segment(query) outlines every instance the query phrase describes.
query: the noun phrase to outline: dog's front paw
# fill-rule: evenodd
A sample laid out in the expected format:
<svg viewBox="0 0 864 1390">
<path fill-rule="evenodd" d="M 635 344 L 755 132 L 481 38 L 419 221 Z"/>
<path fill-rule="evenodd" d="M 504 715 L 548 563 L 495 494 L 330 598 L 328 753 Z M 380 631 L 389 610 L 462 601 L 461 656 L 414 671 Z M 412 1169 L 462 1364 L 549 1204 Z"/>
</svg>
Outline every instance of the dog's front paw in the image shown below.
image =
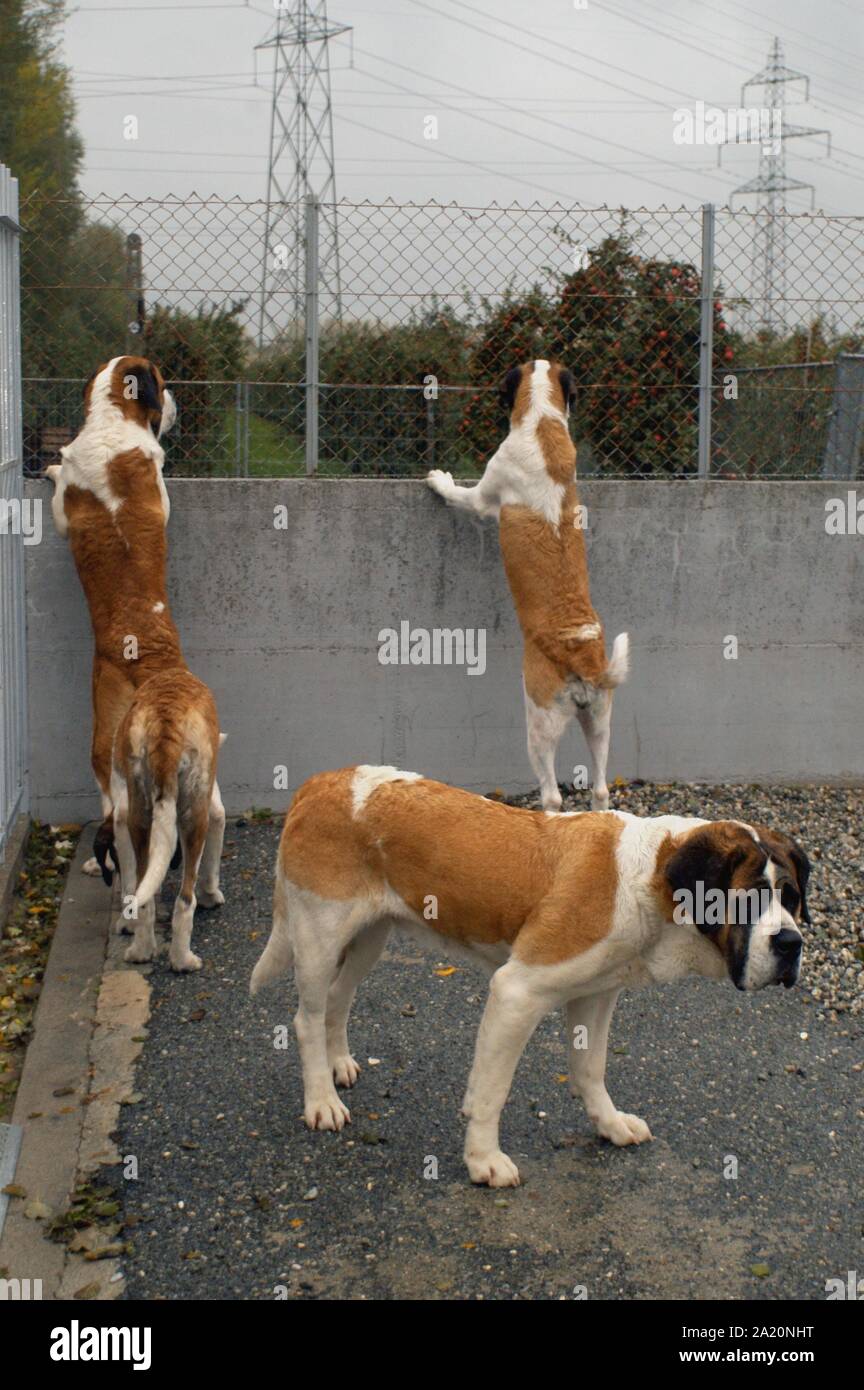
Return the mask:
<svg viewBox="0 0 864 1390">
<path fill-rule="evenodd" d="M 100 877 L 102 873 L 101 867 L 98 861 L 95 857 L 91 857 L 81 865 L 81 872 L 90 876 Z"/>
<path fill-rule="evenodd" d="M 494 1188 L 503 1187 L 514 1187 L 520 1185 L 520 1175 L 517 1167 L 508 1156 L 498 1149 L 486 1154 L 466 1154 L 465 1159 L 472 1183 L 487 1185 Z"/>
<path fill-rule="evenodd" d="M 426 481 L 427 485 L 434 491 L 445 497 L 452 490 L 454 485 L 451 473 L 436 469 L 431 471 L 427 474 Z"/>
<path fill-rule="evenodd" d="M 306 1102 L 304 1109 L 304 1121 L 310 1129 L 319 1130 L 341 1131 L 345 1124 L 350 1123 L 350 1112 L 334 1092 L 332 1096 L 320 1099 L 314 1099 Z"/>
<path fill-rule="evenodd" d="M 622 1112 L 616 1112 L 610 1121 L 598 1124 L 597 1131 L 600 1136 L 607 1139 L 617 1146 L 624 1146 L 642 1143 L 654 1139 L 647 1124 L 640 1117 Z"/>
<path fill-rule="evenodd" d="M 201 889 L 196 891 L 196 900 L 197 906 L 207 910 L 213 909 L 224 904 L 225 900 L 224 895 L 219 889 L 209 890 Z"/>
</svg>

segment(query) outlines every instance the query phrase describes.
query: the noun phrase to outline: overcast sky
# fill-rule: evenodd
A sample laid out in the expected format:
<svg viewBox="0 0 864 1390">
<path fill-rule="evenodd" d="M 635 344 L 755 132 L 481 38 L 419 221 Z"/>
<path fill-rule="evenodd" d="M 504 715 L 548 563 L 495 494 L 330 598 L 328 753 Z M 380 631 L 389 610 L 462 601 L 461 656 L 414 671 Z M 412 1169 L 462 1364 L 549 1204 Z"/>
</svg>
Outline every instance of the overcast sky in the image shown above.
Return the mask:
<svg viewBox="0 0 864 1390">
<path fill-rule="evenodd" d="M 801 83 L 790 88 L 789 121 L 832 130 L 832 157 L 826 160 L 824 138 L 786 141 L 787 173 L 816 187 L 816 207 L 835 213 L 864 213 L 864 97 L 861 84 L 864 10 L 859 0 L 725 0 L 721 7 L 702 0 L 586 0 L 461 0 L 330 0 L 329 18 L 354 30 L 330 42 L 338 196 L 356 200 L 453 201 L 475 206 L 492 202 L 693 207 L 707 200 L 725 204 L 731 189 L 758 173 L 757 148 L 740 145 L 725 151 L 718 170 L 715 149 L 673 143 L 673 110 L 701 101 L 725 108 L 739 103 L 741 83 L 761 69 L 776 33 L 784 45 L 787 66 L 810 75 L 810 102 L 800 103 Z M 253 198 L 265 195 L 272 55 L 253 51 L 273 27 L 274 10 L 261 0 L 249 4 L 198 0 L 85 0 L 67 19 L 64 56 L 73 70 L 80 128 L 86 143 L 85 192 L 157 197 L 193 192 Z M 431 115 L 438 120 L 438 139 L 424 139 L 424 121 Z M 787 194 L 789 207 L 809 208 L 809 193 Z M 124 119 L 137 117 L 138 139 L 124 139 Z"/>
</svg>

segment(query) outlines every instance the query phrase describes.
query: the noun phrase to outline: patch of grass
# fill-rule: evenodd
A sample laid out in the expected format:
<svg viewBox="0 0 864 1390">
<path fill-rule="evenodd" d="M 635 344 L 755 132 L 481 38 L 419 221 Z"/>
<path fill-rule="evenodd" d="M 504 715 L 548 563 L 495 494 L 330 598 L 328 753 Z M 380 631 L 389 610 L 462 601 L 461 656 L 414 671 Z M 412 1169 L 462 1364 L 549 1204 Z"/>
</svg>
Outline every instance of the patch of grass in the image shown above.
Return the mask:
<svg viewBox="0 0 864 1390">
<path fill-rule="evenodd" d="M 275 422 L 251 412 L 248 424 L 249 476 L 256 477 L 289 476 L 303 475 L 305 469 L 305 445 L 302 436 L 288 434 Z M 226 414 L 226 436 L 233 440 L 236 436 L 236 411 L 228 410 Z"/>
</svg>

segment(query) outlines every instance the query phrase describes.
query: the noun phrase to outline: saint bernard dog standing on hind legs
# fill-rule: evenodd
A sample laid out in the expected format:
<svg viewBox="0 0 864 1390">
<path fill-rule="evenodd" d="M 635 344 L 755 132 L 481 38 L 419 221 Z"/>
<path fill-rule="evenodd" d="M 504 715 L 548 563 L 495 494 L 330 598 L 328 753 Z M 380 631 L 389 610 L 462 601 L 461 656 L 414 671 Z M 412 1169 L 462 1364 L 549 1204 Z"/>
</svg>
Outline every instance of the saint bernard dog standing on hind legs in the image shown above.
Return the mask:
<svg viewBox="0 0 864 1390">
<path fill-rule="evenodd" d="M 137 962 L 152 959 L 156 952 L 155 901 L 179 838 L 183 856 L 182 882 L 173 913 L 169 961 L 175 971 L 199 969 L 202 961 L 189 949 L 195 906 L 215 907 L 225 901 L 218 884 L 225 817 L 216 779 L 217 755 L 221 740 L 215 703 L 208 687 L 188 672 L 168 606 L 166 583 L 166 529 L 170 508 L 163 477 L 164 453 L 159 440 L 175 421 L 176 407 L 157 367 L 142 357 L 122 356 L 101 367 L 84 387 L 85 422 L 78 436 L 61 451 L 62 462 L 45 470 L 55 485 L 52 510 L 58 533 L 68 538 L 89 609 L 94 636 L 92 766 L 102 796 L 103 820 L 94 841 L 95 861 L 84 867 L 113 881 L 108 856 L 119 867 L 125 914 L 118 919 L 117 931 L 135 930 L 125 959 Z M 195 890 L 200 865 L 201 887 Z"/>
<path fill-rule="evenodd" d="M 591 603 L 584 538 L 575 480 L 576 452 L 566 424 L 574 387 L 571 373 L 544 359 L 510 370 L 501 390 L 510 418 L 510 432 L 487 465 L 481 482 L 468 488 L 454 483 L 451 474 L 435 469 L 427 475 L 427 484 L 452 506 L 498 520 L 502 558 L 524 639 L 523 672 L 529 760 L 538 779 L 544 812 L 559 812 L 562 802 L 555 771 L 555 753 L 562 734 L 575 713 L 587 741 L 592 764 L 592 810 L 607 810 L 609 800 L 606 778 L 614 688 L 627 679 L 629 656 L 628 635 L 617 636 L 607 662 L 602 625 Z"/>
<path fill-rule="evenodd" d="M 495 1187 L 518 1185 L 518 1168 L 499 1146 L 499 1120 L 522 1051 L 542 1017 L 561 1005 L 566 1010 L 571 1094 L 581 1096 L 598 1134 L 617 1145 L 638 1144 L 653 1137 L 643 1119 L 617 1110 L 605 1086 L 607 1038 L 619 990 L 694 975 L 730 980 L 741 991 L 798 981 L 809 866 L 805 853 L 787 835 L 758 825 L 672 816 L 641 818 L 618 811 L 556 815 L 516 808 L 389 767 L 360 766 L 315 775 L 299 789 L 287 814 L 278 852 L 272 934 L 251 978 L 252 994 L 293 966 L 299 999 L 295 1023 L 302 1064 L 305 1121 L 311 1129 L 340 1130 L 351 1117 L 334 1087 L 354 1085 L 359 1070 L 347 1043 L 347 1022 L 356 989 L 377 963 L 392 927 L 404 928 L 434 950 L 468 957 L 492 975 L 462 1109 L 468 1120 L 464 1154 L 471 1180 Z"/>
</svg>

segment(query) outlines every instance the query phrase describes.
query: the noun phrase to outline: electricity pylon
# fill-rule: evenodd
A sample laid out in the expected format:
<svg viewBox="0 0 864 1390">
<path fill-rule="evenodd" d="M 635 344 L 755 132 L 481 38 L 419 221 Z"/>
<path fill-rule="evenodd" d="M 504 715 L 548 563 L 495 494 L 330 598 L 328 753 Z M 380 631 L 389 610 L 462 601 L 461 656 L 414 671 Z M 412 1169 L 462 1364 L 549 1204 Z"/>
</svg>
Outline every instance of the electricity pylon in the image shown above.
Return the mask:
<svg viewBox="0 0 864 1390">
<path fill-rule="evenodd" d="M 328 41 L 352 27 L 327 21 L 326 0 L 295 0 L 289 10 L 287 0 L 279 0 L 275 26 L 255 50 L 272 50 L 274 55 L 265 230 L 262 258 L 258 332 L 258 347 L 284 329 L 291 316 L 296 323 L 302 320 L 304 292 L 305 203 L 312 197 L 320 202 L 318 241 L 318 288 L 322 310 L 338 318 L 341 314 L 341 287 Z"/>
<path fill-rule="evenodd" d="M 789 190 L 810 190 L 812 205 L 815 186 L 786 174 L 785 143 L 786 139 L 825 134 L 828 141 L 827 152 L 830 156 L 830 134 L 828 130 L 789 124 L 785 119 L 786 84 L 804 82 L 804 101 L 809 100 L 809 76 L 785 67 L 782 43 L 776 36 L 766 66 L 744 84 L 741 90 L 741 104 L 744 108 L 748 88 L 763 87 L 763 111 L 766 117 L 763 124 L 757 176 L 732 191 L 730 201 L 739 195 L 757 194 L 757 209 L 754 237 L 752 285 L 753 325 L 757 330 L 775 333 L 785 328 L 786 259 L 786 236 L 780 195 Z"/>
</svg>

